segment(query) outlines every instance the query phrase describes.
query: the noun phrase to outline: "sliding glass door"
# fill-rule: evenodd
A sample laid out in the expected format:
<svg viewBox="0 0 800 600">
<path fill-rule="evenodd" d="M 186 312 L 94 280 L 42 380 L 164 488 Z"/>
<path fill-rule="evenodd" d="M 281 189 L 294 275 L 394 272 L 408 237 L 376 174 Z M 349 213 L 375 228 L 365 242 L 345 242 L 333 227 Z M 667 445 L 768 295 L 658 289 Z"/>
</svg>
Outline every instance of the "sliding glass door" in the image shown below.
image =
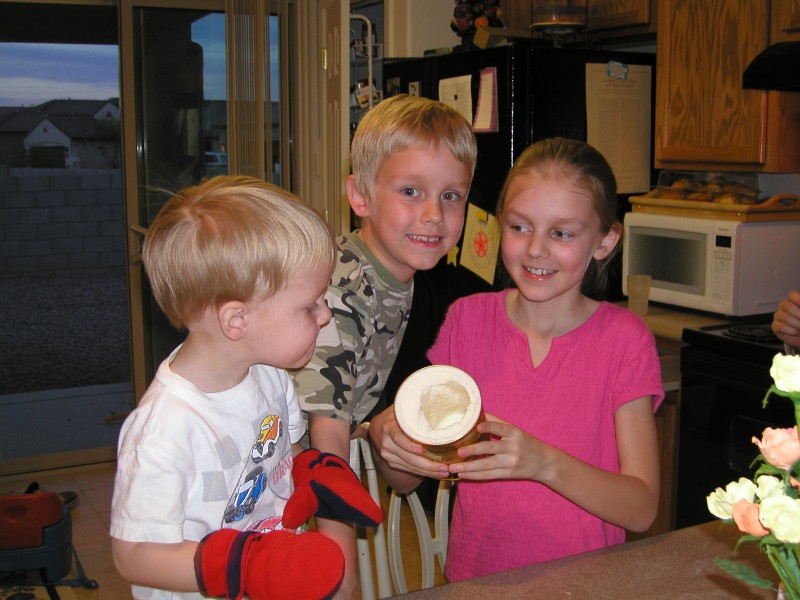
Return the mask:
<svg viewBox="0 0 800 600">
<path fill-rule="evenodd" d="M 0 2 L 0 214 L 0 405 L 0 474 L 112 459 L 120 425 L 133 403 L 131 372 L 121 159 L 117 11 L 113 1 L 81 2 Z"/>
<path fill-rule="evenodd" d="M 238 59 L 259 56 L 266 93 L 244 107 L 238 96 L 231 106 L 227 95 L 239 73 L 229 73 L 227 65 L 234 64 L 238 72 L 242 60 L 232 61 L 230 37 L 239 30 L 231 30 L 231 11 L 237 8 L 237 2 L 214 0 L 173 1 L 121 0 L 120 31 L 126 210 L 128 226 L 129 280 L 131 308 L 135 398 L 142 396 L 159 363 L 181 342 L 184 333 L 173 329 L 157 306 L 148 287 L 139 256 L 143 234 L 173 192 L 209 177 L 230 172 L 250 174 L 289 187 L 288 151 L 281 145 L 288 137 L 282 105 L 280 43 L 281 19 L 265 10 L 255 29 L 264 39 L 247 41 L 254 47 L 241 47 L 239 40 L 233 51 Z M 254 17 L 247 13 L 244 25 L 252 25 Z M 228 116 L 232 113 L 239 122 L 228 125 Z M 245 171 L 243 157 L 251 161 Z M 253 132 L 252 122 L 263 130 Z M 259 152 L 247 151 L 254 146 Z M 253 168 L 253 155 L 258 164 Z M 242 116 L 245 107 L 250 112 Z"/>
<path fill-rule="evenodd" d="M 308 65 L 318 58 L 311 44 L 288 26 L 300 11 L 307 31 L 315 29 L 315 5 L 285 0 L 0 0 L 0 209 L 5 217 L 0 225 L 0 313 L 5 314 L 0 343 L 0 474 L 113 460 L 120 426 L 149 383 L 158 364 L 183 338 L 167 322 L 153 300 L 138 256 L 143 234 L 171 192 L 209 177 L 232 172 L 252 174 L 296 191 L 291 159 L 293 153 L 289 94 L 298 94 L 287 44 L 300 44 Z M 308 114 L 314 114 L 313 93 L 306 93 Z M 254 81 L 255 97 L 245 92 Z M 307 153 L 318 146 L 310 137 Z"/>
</svg>

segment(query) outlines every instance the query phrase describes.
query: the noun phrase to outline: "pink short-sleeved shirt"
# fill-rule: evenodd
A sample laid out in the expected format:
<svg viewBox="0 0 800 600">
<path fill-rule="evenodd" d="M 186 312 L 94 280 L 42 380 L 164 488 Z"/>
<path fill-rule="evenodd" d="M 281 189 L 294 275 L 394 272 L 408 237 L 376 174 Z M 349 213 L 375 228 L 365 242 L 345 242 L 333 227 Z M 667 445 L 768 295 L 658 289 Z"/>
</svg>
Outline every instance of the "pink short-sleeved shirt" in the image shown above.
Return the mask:
<svg viewBox="0 0 800 600">
<path fill-rule="evenodd" d="M 651 395 L 655 412 L 664 396 L 654 337 L 640 317 L 627 310 L 604 302 L 582 326 L 553 340 L 548 355 L 536 369 L 532 365 L 527 336 L 510 322 L 505 307 L 506 291 L 461 298 L 451 306 L 428 357 L 433 364 L 451 364 L 471 374 L 481 390 L 484 410 L 587 462 L 613 472 L 619 472 L 613 413 L 624 403 Z M 527 481 L 460 482 L 452 518 L 446 575 L 453 582 L 623 543 L 625 531 L 596 517 L 539 483 Z"/>
</svg>

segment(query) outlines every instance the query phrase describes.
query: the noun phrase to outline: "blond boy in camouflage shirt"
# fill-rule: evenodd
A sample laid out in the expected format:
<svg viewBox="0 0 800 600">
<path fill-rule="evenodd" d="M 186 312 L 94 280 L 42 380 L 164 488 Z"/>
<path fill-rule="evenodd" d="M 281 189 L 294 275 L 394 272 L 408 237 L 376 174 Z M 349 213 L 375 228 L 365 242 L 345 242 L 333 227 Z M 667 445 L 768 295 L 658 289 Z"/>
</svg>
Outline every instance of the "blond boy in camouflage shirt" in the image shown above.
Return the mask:
<svg viewBox="0 0 800 600">
<path fill-rule="evenodd" d="M 351 208 L 360 221 L 360 229 L 339 239 L 336 265 L 326 297 L 334 317 L 319 333 L 316 353 L 307 367 L 293 374 L 302 409 L 309 414 L 310 442 L 313 447 L 348 459 L 350 437 L 365 437 L 366 431 L 360 424 L 376 405 L 395 360 L 408 321 L 413 292 L 413 276 L 417 270 L 433 268 L 458 242 L 464 224 L 465 206 L 477 156 L 476 142 L 468 121 L 450 106 L 428 99 L 403 95 L 386 99 L 366 114 L 357 128 L 351 151 L 352 173 L 345 182 Z M 376 463 L 386 481 L 401 492 L 415 488 L 422 476 L 446 477 L 447 469 L 420 456 L 421 449 L 398 431 L 391 407 L 373 418 L 369 437 L 376 447 Z M 338 542 L 345 556 L 346 572 L 338 597 L 355 597 L 356 554 L 354 529 L 340 522 L 317 519 L 318 530 Z"/>
</svg>

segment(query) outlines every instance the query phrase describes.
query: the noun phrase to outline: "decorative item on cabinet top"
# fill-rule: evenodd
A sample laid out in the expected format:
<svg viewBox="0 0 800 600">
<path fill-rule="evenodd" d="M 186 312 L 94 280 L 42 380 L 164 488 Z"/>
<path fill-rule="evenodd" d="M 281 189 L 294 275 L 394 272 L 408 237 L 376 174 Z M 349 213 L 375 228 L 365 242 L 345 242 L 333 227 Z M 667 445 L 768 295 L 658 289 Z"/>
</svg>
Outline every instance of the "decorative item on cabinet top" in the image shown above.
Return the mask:
<svg viewBox="0 0 800 600">
<path fill-rule="evenodd" d="M 549 0 L 544 0 L 539 2 L 534 2 L 530 29 L 548 31 L 553 34 L 560 34 L 571 33 L 585 28 L 587 19 L 587 5 L 568 1 L 556 2 Z"/>
</svg>

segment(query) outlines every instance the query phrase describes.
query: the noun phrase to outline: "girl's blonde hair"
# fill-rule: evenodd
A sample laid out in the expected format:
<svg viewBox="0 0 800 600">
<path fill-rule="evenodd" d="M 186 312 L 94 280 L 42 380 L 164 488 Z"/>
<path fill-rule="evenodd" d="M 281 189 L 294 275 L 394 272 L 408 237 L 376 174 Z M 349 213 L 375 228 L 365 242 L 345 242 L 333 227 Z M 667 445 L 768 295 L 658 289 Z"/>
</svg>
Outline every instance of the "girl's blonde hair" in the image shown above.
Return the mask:
<svg viewBox="0 0 800 600">
<path fill-rule="evenodd" d="M 173 196 L 162 208 L 146 234 L 142 250 L 145 269 L 158 304 L 175 327 L 183 328 L 201 316 L 208 307 L 218 308 L 228 301 L 264 300 L 285 287 L 293 276 L 321 268 L 332 270 L 335 252 L 334 237 L 317 212 L 293 194 L 274 185 L 254 178 L 239 176 L 219 176 L 195 186 L 187 187 Z"/>
<path fill-rule="evenodd" d="M 374 199 L 374 187 L 378 175 L 387 160 L 397 152 L 412 147 L 435 147 L 444 144 L 458 161 L 467 166 L 472 177 L 477 159 L 477 144 L 470 123 L 455 109 L 439 101 L 402 94 L 386 99 L 378 104 L 365 115 L 357 127 L 351 147 L 351 167 L 358 190 Z"/>
<path fill-rule="evenodd" d="M 612 168 L 600 152 L 586 142 L 558 137 L 538 141 L 525 150 L 514 163 L 507 176 L 497 206 L 497 216 L 502 222 L 507 200 L 507 192 L 511 182 L 521 175 L 533 181 L 553 181 L 564 184 L 571 184 L 587 191 L 593 199 L 594 208 L 600 219 L 602 235 L 607 234 L 613 227 L 621 231 L 621 224 L 618 217 L 617 183 Z M 612 259 L 619 252 L 621 244 L 617 243 L 609 255 L 601 260 L 592 260 L 583 278 L 582 291 L 587 296 L 598 298 L 604 295 L 607 287 L 609 267 Z"/>
</svg>

